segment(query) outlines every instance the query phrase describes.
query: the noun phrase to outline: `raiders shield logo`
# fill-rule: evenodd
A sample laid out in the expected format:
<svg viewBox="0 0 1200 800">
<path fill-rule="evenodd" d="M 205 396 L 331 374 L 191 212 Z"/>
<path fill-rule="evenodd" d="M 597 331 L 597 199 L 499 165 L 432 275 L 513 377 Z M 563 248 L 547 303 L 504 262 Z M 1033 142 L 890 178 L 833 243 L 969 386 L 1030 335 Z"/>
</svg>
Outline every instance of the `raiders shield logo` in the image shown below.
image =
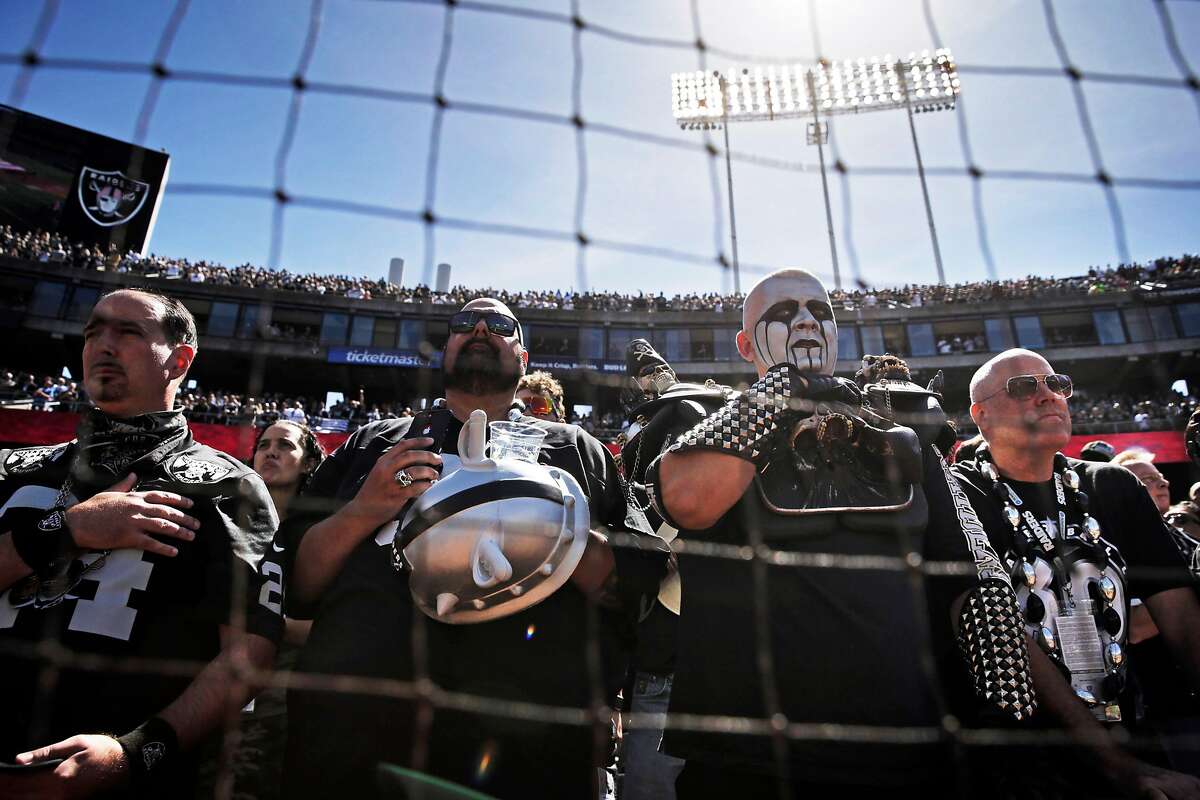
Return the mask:
<svg viewBox="0 0 1200 800">
<path fill-rule="evenodd" d="M 55 511 L 41 520 L 38 525 L 39 530 L 46 532 L 52 532 L 57 531 L 65 527 L 65 517 L 62 511 Z"/>
<path fill-rule="evenodd" d="M 86 215 L 99 226 L 110 227 L 125 223 L 140 211 L 149 193 L 150 184 L 129 178 L 119 171 L 102 171 L 84 166 L 78 179 L 78 194 L 81 207 Z"/>
<path fill-rule="evenodd" d="M 13 450 L 4 461 L 4 469 L 7 474 L 21 474 L 30 472 L 39 468 L 45 463 L 54 459 L 64 449 L 60 447 L 36 447 Z"/>
<path fill-rule="evenodd" d="M 232 471 L 232 467 L 221 463 L 205 460 L 184 454 L 175 458 L 168 467 L 168 471 L 172 477 L 184 483 L 214 483 L 222 479 Z"/>
</svg>

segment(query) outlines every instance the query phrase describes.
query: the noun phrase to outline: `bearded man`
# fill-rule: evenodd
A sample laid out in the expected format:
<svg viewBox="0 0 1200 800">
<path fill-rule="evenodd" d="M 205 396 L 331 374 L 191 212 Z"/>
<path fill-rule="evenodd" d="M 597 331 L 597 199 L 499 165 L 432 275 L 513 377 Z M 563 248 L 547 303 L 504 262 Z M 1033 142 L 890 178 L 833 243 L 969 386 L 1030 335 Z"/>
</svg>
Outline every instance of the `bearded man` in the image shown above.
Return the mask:
<svg viewBox="0 0 1200 800">
<path fill-rule="evenodd" d="M 288 615 L 316 614 L 297 672 L 412 682 L 424 693 L 442 690 L 480 699 L 484 707 L 438 706 L 395 687 L 384 696 L 368 692 L 293 691 L 289 698 L 289 733 L 284 792 L 287 797 L 379 796 L 381 764 L 407 768 L 469 786 L 496 797 L 595 797 L 597 771 L 608 749 L 609 731 L 599 706 L 613 703 L 624 665 L 612 631 L 623 623 L 630 628 L 644 596 L 656 593 L 670 550 L 653 536 L 643 516 L 629 509 L 610 453 L 578 426 L 533 419 L 514 409 L 514 395 L 528 359 L 518 321 L 502 302 L 477 298 L 451 317 L 443 361 L 445 401 L 413 418 L 381 421 L 361 428 L 321 465 L 301 501 L 325 505 L 318 515 L 304 519 L 288 601 Z M 465 422 L 482 410 L 491 421 L 521 421 L 545 432 L 539 462 L 570 474 L 585 492 L 593 522 L 582 558 L 566 583 L 536 605 L 477 624 L 452 624 L 460 589 L 437 595 L 436 620 L 420 614 L 412 592 L 419 570 L 403 563 L 398 526 L 407 506 L 468 463 L 457 443 Z M 567 708 L 591 723 L 534 719 L 496 709 L 509 703 L 534 703 Z M 606 527 L 645 547 L 611 547 L 597 531 Z M 504 520 L 505 537 L 521 536 L 520 519 Z M 465 509 L 433 508 L 430 517 L 449 518 Z M 465 578 L 455 586 L 471 586 L 473 566 L 464 558 Z"/>
<path fill-rule="evenodd" d="M 679 530 L 685 545 L 678 554 L 682 593 L 671 713 L 708 716 L 714 729 L 667 727 L 662 749 L 688 761 L 676 785 L 679 798 L 719 796 L 831 796 L 835 793 L 895 790 L 944 794 L 954 788 L 937 744 L 943 715 L 930 656 L 952 642 L 947 596 L 969 590 L 971 613 L 963 621 L 960 639 L 979 692 L 1003 713 L 1018 719 L 1032 712 L 1023 641 L 1013 598 L 994 555 L 955 515 L 948 472 L 935 447 L 954 441 L 935 392 L 914 385 L 904 364 L 893 357 L 864 359 L 862 385 L 833 376 L 838 347 L 837 327 L 824 285 L 809 272 L 788 268 L 765 277 L 747 296 L 736 347 L 760 379 L 682 436 L 650 467 L 646 485 L 660 515 Z M 978 564 L 978 570 L 937 591 L 931 624 L 919 575 L 909 571 L 925 558 Z M 822 724 L 918 729 L 912 737 L 830 736 Z M 924 540 L 927 525 L 936 522 L 956 533 Z"/>
</svg>

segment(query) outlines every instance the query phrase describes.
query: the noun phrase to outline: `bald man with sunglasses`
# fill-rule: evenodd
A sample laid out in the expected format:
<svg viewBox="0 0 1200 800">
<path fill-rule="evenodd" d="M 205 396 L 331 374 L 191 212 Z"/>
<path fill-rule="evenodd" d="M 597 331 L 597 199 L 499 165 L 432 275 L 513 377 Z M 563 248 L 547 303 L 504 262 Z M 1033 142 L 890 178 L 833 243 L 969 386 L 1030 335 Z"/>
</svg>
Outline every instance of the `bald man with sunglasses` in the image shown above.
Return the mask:
<svg viewBox="0 0 1200 800">
<path fill-rule="evenodd" d="M 1067 458 L 1060 452 L 1070 439 L 1072 381 L 1035 352 L 1015 348 L 992 358 L 977 371 L 970 385 L 971 413 L 984 438 L 974 460 L 955 464 L 953 472 L 1009 573 L 1026 621 L 1032 672 L 1039 708 L 1033 727 L 1063 727 L 1080 747 L 1065 753 L 1062 748 L 1031 748 L 1020 753 L 1025 766 L 1019 778 L 993 754 L 986 757 L 1002 782 L 1024 781 L 1061 794 L 1111 791 L 1114 787 L 1135 797 L 1200 797 L 1200 780 L 1154 767 L 1137 759 L 1117 745 L 1110 733 L 1118 727 L 1133 728 L 1135 712 L 1128 672 L 1129 597 L 1141 597 L 1173 654 L 1196 686 L 1200 684 L 1200 612 L 1190 574 L 1154 504 L 1137 477 L 1122 467 Z"/>
</svg>

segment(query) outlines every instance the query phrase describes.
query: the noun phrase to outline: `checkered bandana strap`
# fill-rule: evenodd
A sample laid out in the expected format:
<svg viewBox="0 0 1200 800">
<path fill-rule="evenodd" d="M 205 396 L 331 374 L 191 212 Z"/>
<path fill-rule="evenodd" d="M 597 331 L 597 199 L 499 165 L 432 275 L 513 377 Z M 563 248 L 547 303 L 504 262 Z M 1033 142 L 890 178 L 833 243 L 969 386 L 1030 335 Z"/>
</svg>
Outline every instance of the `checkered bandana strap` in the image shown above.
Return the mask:
<svg viewBox="0 0 1200 800">
<path fill-rule="evenodd" d="M 677 439 L 669 450 L 680 451 L 699 448 L 717 450 L 751 461 L 758 461 L 768 453 L 771 437 L 779 427 L 779 415 L 787 410 L 794 386 L 794 368 L 789 365 L 776 365 L 746 390 Z"/>
</svg>

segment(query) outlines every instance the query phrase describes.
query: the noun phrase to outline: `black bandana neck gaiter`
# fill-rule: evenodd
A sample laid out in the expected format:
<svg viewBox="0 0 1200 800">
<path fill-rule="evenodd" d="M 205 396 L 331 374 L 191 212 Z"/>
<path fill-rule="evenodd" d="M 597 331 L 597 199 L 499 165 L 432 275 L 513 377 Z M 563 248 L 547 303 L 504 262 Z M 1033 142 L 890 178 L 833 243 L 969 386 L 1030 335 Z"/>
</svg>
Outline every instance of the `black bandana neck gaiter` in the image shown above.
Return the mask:
<svg viewBox="0 0 1200 800">
<path fill-rule="evenodd" d="M 102 491 L 127 476 L 138 461 L 156 464 L 176 449 L 189 433 L 187 422 L 181 412 L 171 411 L 150 413 L 128 418 L 116 418 L 94 408 L 84 415 L 77 430 L 78 454 L 72 467 L 72 477 L 78 487 L 85 487 L 92 492 Z"/>
</svg>

